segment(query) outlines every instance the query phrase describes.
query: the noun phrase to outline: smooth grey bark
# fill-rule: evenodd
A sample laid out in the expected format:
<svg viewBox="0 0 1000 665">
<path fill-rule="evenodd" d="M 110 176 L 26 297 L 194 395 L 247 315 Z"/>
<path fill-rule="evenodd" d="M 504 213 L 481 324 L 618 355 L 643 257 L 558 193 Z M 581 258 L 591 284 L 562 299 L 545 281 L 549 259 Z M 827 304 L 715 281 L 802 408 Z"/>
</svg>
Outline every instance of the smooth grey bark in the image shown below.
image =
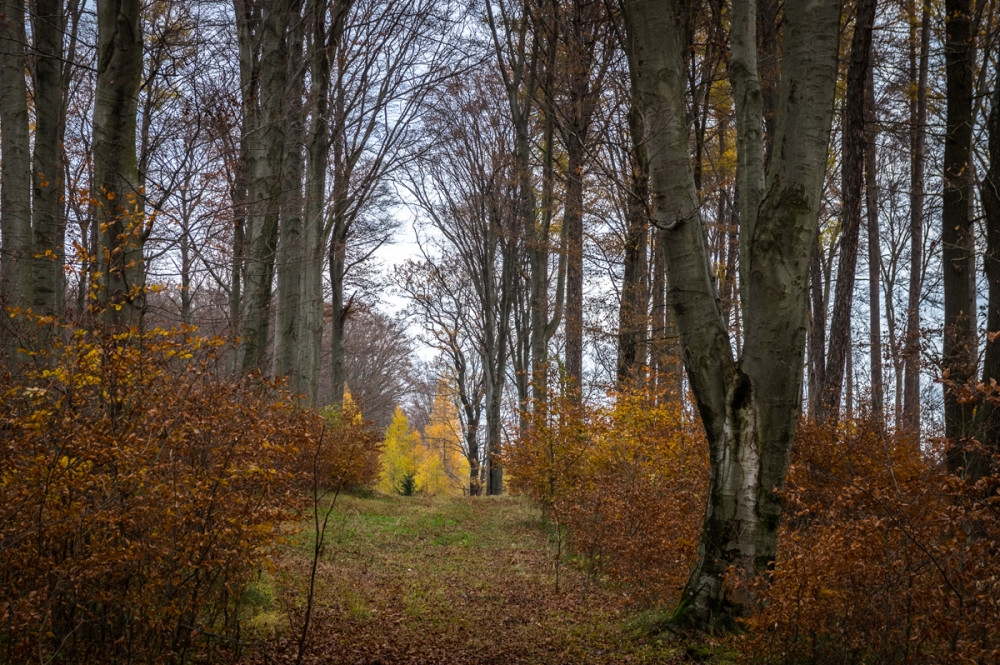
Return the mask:
<svg viewBox="0 0 1000 665">
<path fill-rule="evenodd" d="M 669 303 L 675 315 L 687 372 L 709 441 L 711 469 L 709 495 L 696 563 L 682 596 L 680 618 L 695 625 L 726 624 L 747 606 L 748 599 L 724 587 L 724 576 L 731 565 L 742 576 L 752 577 L 764 571 L 774 560 L 784 481 L 799 411 L 806 323 L 809 259 L 815 239 L 833 108 L 841 3 L 836 0 L 787 0 L 784 6 L 785 23 L 774 147 L 759 208 L 741 219 L 741 241 L 748 245 L 744 260 L 744 341 L 741 358 L 736 361 L 719 305 L 694 183 L 685 118 L 682 41 L 676 20 L 677 3 L 666 0 L 634 0 L 628 4 L 628 25 L 633 33 L 650 158 L 651 188 L 667 264 Z M 734 43 L 749 44 L 756 9 L 754 1 L 733 6 Z M 748 169 L 748 154 L 738 155 L 738 169 Z M 749 183 L 762 181 L 758 174 L 747 174 Z M 737 94 L 737 104 L 748 103 Z"/>
<path fill-rule="evenodd" d="M 353 2 L 336 2 L 327 27 L 328 0 L 312 0 L 311 7 L 312 29 L 312 49 L 310 55 L 311 100 L 311 122 L 307 147 L 307 172 L 305 190 L 305 213 L 303 237 L 304 253 L 302 259 L 306 263 L 302 271 L 302 287 L 300 320 L 300 336 L 292 385 L 295 392 L 306 395 L 309 404 L 314 405 L 318 402 L 324 303 L 323 286 L 323 271 L 326 248 L 325 220 L 327 169 L 329 164 L 330 130 L 328 115 L 331 80 L 331 61 L 340 48 L 344 20 Z"/>
<path fill-rule="evenodd" d="M 274 349 L 274 376 L 288 377 L 290 389 L 300 395 L 294 373 L 300 343 L 302 295 L 305 265 L 303 180 L 305 172 L 303 149 L 305 142 L 304 110 L 305 77 L 306 65 L 303 48 L 305 22 L 298 15 L 290 22 L 288 58 L 285 149 L 279 219 L 279 233 L 276 262 L 276 287 Z"/>
<path fill-rule="evenodd" d="M 16 3 L 5 3 L 0 14 L 0 145 L 2 160 L 0 211 L 0 305 L 5 309 L 2 313 L 6 324 L 10 321 L 6 309 L 19 308 L 26 310 L 33 305 L 33 261 L 31 215 L 31 170 L 27 90 L 25 81 L 26 45 L 24 7 Z"/>
<path fill-rule="evenodd" d="M 960 389 L 975 376 L 977 352 L 974 227 L 972 220 L 972 146 L 975 49 L 971 0 L 946 0 L 946 35 L 944 51 L 946 67 L 946 127 L 943 166 L 942 235 L 942 265 L 944 292 L 944 332 L 942 366 L 948 380 Z M 946 455 L 949 470 L 957 473 L 964 465 L 961 441 L 970 435 L 975 405 L 973 401 L 961 400 L 958 390 L 944 384 L 945 435 L 953 444 Z"/>
<path fill-rule="evenodd" d="M 861 0 L 858 2 L 847 77 L 847 87 L 843 110 L 842 141 L 843 147 L 842 170 L 842 187 L 843 207 L 837 275 L 833 311 L 830 322 L 829 341 L 825 377 L 818 416 L 819 421 L 836 421 L 839 415 L 846 360 L 851 352 L 851 319 L 864 189 L 864 160 L 867 80 L 871 62 L 872 31 L 877 0 Z"/>
<path fill-rule="evenodd" d="M 259 124 L 249 130 L 255 135 L 250 144 L 248 189 L 243 301 L 241 307 L 241 335 L 242 341 L 240 370 L 245 373 L 255 370 L 265 370 L 269 339 L 272 285 L 278 236 L 286 132 L 285 126 L 288 32 L 291 17 L 298 14 L 296 0 L 262 3 L 254 25 L 238 30 L 241 41 L 252 40 L 249 44 L 240 43 L 241 52 L 245 49 L 255 61 L 254 76 L 259 78 L 259 87 L 243 91 L 244 95 L 257 93 L 255 117 Z M 252 15 L 237 11 L 237 20 L 245 20 Z"/>
<path fill-rule="evenodd" d="M 143 216 L 143 193 L 138 190 L 139 182 L 136 147 L 138 96 L 142 71 L 143 37 L 140 21 L 141 7 L 139 0 L 99 0 L 97 4 L 98 34 L 98 65 L 93 122 L 94 130 L 94 193 L 99 242 L 96 253 L 98 285 L 97 299 L 103 310 L 102 318 L 111 328 L 141 326 L 146 304 L 143 246 L 145 223 Z"/>
<path fill-rule="evenodd" d="M 66 28 L 63 0 L 35 0 L 33 12 L 35 132 L 32 177 L 33 192 L 32 211 L 34 266 L 34 305 L 36 313 L 45 316 L 61 316 L 65 309 L 65 206 L 63 202 L 64 183 L 62 157 L 62 145 L 65 132 L 65 80 L 63 74 L 63 40 Z M 45 337 L 48 331 L 44 328 L 41 332 Z"/>
<path fill-rule="evenodd" d="M 930 0 L 923 0 L 918 39 L 915 2 L 911 0 L 908 11 L 911 22 L 909 45 L 909 77 L 916 93 L 911 96 L 909 112 L 910 122 L 910 223 L 909 227 L 910 245 L 909 277 L 906 324 L 904 346 L 904 361 L 902 429 L 919 438 L 920 428 L 920 302 L 923 280 L 924 179 L 926 154 L 927 98 L 930 40 Z"/>
</svg>

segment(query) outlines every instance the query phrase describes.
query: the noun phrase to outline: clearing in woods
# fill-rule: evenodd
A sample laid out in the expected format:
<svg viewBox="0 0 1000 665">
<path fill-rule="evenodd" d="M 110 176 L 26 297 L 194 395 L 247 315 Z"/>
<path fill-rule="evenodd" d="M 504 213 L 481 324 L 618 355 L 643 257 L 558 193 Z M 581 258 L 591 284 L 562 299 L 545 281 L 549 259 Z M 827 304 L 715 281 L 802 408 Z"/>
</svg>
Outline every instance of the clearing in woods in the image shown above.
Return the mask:
<svg viewBox="0 0 1000 665">
<path fill-rule="evenodd" d="M 554 548 L 538 510 L 521 498 L 340 497 L 336 501 L 327 532 L 328 545 L 320 560 L 308 650 L 303 662 L 332 664 L 467 663 L 661 663 L 685 660 L 691 650 L 662 640 L 636 614 L 625 593 L 594 581 L 572 564 L 560 567 L 560 591 L 554 585 Z M 244 657 L 245 663 L 294 663 L 312 559 L 313 528 L 309 524 L 299 534 L 296 544 L 284 552 L 272 575 L 264 575 L 251 593 L 248 623 L 254 646 Z"/>
</svg>

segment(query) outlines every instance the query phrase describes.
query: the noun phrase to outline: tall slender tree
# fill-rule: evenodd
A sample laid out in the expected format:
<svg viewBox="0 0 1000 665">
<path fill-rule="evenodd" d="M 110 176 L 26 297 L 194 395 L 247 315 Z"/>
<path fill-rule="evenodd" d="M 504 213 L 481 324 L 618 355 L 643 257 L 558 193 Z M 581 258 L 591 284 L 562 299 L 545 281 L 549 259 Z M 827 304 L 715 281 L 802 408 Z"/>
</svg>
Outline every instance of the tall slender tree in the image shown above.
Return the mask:
<svg viewBox="0 0 1000 665">
<path fill-rule="evenodd" d="M 245 289 L 241 306 L 241 333 L 242 341 L 240 367 L 243 372 L 268 369 L 266 361 L 269 340 L 272 284 L 274 275 L 284 166 L 286 133 L 285 122 L 288 39 L 289 26 L 293 16 L 298 17 L 300 0 L 279 0 L 275 2 L 256 2 L 252 0 L 236 0 L 242 92 L 249 115 L 245 122 L 254 123 L 245 129 L 248 145 L 248 187 L 243 274 Z"/>
<path fill-rule="evenodd" d="M 856 11 L 847 78 L 847 87 L 843 113 L 842 141 L 843 145 L 842 174 L 843 218 L 833 312 L 830 324 L 830 338 L 825 370 L 825 379 L 821 401 L 820 420 L 836 419 L 839 412 L 847 356 L 851 354 L 851 326 L 858 243 L 861 220 L 865 178 L 865 135 L 867 86 L 868 72 L 871 67 L 872 32 L 875 18 L 876 0 L 859 0 Z"/>
<path fill-rule="evenodd" d="M 98 62 L 93 121 L 94 133 L 93 155 L 94 185 L 92 196 L 95 202 L 98 244 L 96 252 L 98 301 L 103 309 L 104 322 L 113 327 L 141 326 L 146 304 L 143 244 L 145 235 L 144 192 L 140 189 L 136 147 L 138 98 L 142 72 L 143 36 L 141 25 L 141 2 L 137 0 L 99 0 L 97 4 L 98 36 Z"/>
<path fill-rule="evenodd" d="M 31 172 L 28 105 L 25 79 L 26 57 L 25 14 L 23 6 L 14 1 L 0 6 L 0 115 L 2 162 L 2 199 L 0 203 L 0 289 L 0 303 L 7 308 L 30 308 L 33 300 L 31 210 Z M 10 321 L 5 311 L 4 319 Z"/>
<path fill-rule="evenodd" d="M 66 101 L 65 96 L 66 79 L 63 68 L 64 38 L 68 21 L 64 0 L 35 0 L 33 13 L 35 134 L 32 171 L 33 197 L 32 206 L 33 250 L 36 257 L 34 268 L 34 303 L 37 313 L 46 316 L 60 316 L 65 308 L 65 282 L 63 268 L 65 261 L 65 228 L 62 147 L 65 130 Z"/>
<path fill-rule="evenodd" d="M 944 292 L 944 332 L 942 366 L 952 387 L 946 383 L 944 389 L 945 434 L 953 443 L 947 456 L 949 469 L 955 472 L 966 466 L 961 441 L 971 434 L 974 402 L 962 398 L 958 389 L 975 376 L 977 349 L 977 329 L 975 299 L 975 243 L 972 213 L 973 177 L 972 152 L 975 45 L 972 0 L 947 0 L 945 4 L 946 126 L 943 163 L 942 246 L 942 265 Z"/>
</svg>

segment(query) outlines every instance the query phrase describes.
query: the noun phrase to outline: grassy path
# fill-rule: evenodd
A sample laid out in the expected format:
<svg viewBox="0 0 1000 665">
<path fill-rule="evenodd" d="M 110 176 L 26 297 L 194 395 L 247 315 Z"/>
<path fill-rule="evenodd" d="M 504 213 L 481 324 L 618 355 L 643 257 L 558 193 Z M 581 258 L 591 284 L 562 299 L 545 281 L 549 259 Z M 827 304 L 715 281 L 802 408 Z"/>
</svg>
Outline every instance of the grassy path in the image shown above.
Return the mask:
<svg viewBox="0 0 1000 665">
<path fill-rule="evenodd" d="M 593 583 L 573 567 L 562 567 L 560 591 L 555 591 L 552 549 L 537 510 L 519 498 L 375 498 L 339 497 L 328 532 L 329 544 L 320 565 L 307 663 L 387 665 L 399 663 L 661 663 L 680 660 L 674 648 L 644 634 L 626 608 L 627 600 L 622 594 Z M 292 663 L 296 651 L 287 616 L 299 625 L 310 563 L 312 532 L 307 530 L 279 563 L 277 577 L 263 580 L 258 592 L 263 599 L 249 622 L 258 639 L 270 635 L 248 659 L 250 663 Z"/>
</svg>

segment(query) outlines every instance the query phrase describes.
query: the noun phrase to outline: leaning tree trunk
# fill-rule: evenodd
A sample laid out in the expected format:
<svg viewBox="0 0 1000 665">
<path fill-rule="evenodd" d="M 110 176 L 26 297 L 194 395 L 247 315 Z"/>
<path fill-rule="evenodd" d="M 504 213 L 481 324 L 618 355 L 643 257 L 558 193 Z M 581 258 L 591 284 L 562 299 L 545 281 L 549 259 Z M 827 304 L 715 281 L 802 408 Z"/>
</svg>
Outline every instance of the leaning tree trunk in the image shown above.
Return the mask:
<svg viewBox="0 0 1000 665">
<path fill-rule="evenodd" d="M 840 0 L 786 0 L 781 84 L 773 154 L 758 209 L 741 206 L 741 237 L 748 249 L 743 253 L 744 339 L 742 358 L 736 362 L 718 302 L 689 154 L 689 135 L 685 124 L 682 38 L 676 19 L 679 3 L 671 0 L 634 0 L 629 3 L 629 29 L 633 31 L 650 162 L 651 188 L 667 262 L 669 303 L 675 315 L 687 372 L 709 441 L 711 469 L 709 495 L 696 564 L 682 596 L 682 619 L 695 625 L 726 624 L 746 607 L 746 597 L 725 587 L 724 578 L 730 566 L 747 578 L 764 571 L 774 560 L 784 480 L 799 413 L 806 323 L 809 258 L 815 239 L 833 108 L 840 12 Z M 733 76 L 739 135 L 739 169 L 757 168 L 758 173 L 744 173 L 740 181 L 753 188 L 765 180 L 759 172 L 764 143 L 757 126 L 747 127 L 746 118 L 761 118 L 755 107 L 751 113 L 742 105 L 761 103 L 753 89 L 756 3 L 751 0 L 733 4 L 733 60 L 743 74 Z M 740 196 L 755 194 L 742 186 Z"/>
<path fill-rule="evenodd" d="M 32 304 L 32 248 L 30 196 L 31 188 L 29 120 L 25 79 L 25 30 L 24 9 L 15 3 L 8 3 L 0 15 L 0 135 L 2 155 L 2 197 L 0 201 L 0 287 L 0 308 L 29 308 Z M 4 322 L 10 320 L 6 311 L 1 311 Z"/>
<path fill-rule="evenodd" d="M 966 467 L 961 440 L 970 435 L 975 402 L 961 398 L 960 389 L 975 376 L 977 344 L 974 229 L 971 214 L 972 182 L 972 146 L 974 77 L 973 70 L 975 61 L 972 7 L 971 0 L 947 0 L 945 53 L 946 71 L 946 127 L 943 169 L 944 183 L 942 209 L 942 266 L 944 293 L 944 331 L 942 364 L 951 385 L 944 385 L 945 435 L 953 444 L 946 455 L 949 471 L 957 472 Z"/>
<path fill-rule="evenodd" d="M 143 53 L 142 32 L 140 19 L 141 7 L 139 0 L 101 0 L 97 3 L 98 27 L 98 63 L 93 124 L 94 128 L 94 198 L 96 202 L 97 222 L 100 226 L 97 254 L 98 274 L 98 301 L 104 309 L 104 319 L 110 327 L 141 326 L 145 307 L 143 245 L 145 226 L 142 214 L 142 194 L 137 189 L 139 182 L 136 149 L 136 119 Z"/>
</svg>

